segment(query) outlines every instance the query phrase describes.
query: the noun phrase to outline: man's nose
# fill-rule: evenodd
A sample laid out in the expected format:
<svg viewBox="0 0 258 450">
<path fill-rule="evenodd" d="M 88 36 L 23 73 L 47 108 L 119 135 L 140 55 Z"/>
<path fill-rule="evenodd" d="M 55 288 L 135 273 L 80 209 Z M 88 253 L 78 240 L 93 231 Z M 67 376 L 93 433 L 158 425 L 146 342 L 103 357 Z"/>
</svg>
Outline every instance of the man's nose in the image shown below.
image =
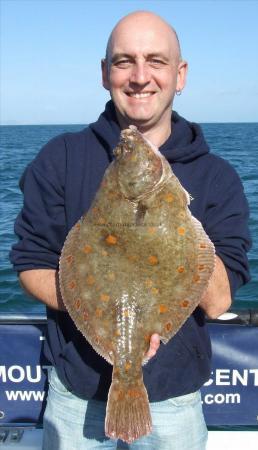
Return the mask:
<svg viewBox="0 0 258 450">
<path fill-rule="evenodd" d="M 150 69 L 146 63 L 147 62 L 139 62 L 135 63 L 132 69 L 131 75 L 130 77 L 130 81 L 133 83 L 141 84 L 145 84 L 149 82 L 150 80 L 151 75 L 150 73 Z"/>
</svg>

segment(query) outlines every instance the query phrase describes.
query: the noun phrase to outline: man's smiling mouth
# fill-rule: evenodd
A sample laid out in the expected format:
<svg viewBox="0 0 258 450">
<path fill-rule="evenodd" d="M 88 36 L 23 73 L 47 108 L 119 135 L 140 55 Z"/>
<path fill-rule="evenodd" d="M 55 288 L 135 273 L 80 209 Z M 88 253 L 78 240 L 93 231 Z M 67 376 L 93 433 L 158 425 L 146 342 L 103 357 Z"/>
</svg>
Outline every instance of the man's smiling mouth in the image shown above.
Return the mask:
<svg viewBox="0 0 258 450">
<path fill-rule="evenodd" d="M 151 92 L 145 92 L 139 93 L 127 92 L 126 94 L 130 97 L 132 97 L 138 99 L 145 98 L 149 97 L 155 93 Z"/>
</svg>

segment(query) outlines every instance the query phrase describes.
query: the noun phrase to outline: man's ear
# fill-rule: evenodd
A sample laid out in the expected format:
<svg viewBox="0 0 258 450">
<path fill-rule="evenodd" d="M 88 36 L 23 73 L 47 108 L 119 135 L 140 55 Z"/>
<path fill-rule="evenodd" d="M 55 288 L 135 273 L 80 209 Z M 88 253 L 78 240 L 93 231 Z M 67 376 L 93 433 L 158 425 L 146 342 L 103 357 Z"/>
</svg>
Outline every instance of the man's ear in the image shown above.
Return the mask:
<svg viewBox="0 0 258 450">
<path fill-rule="evenodd" d="M 186 82 L 187 73 L 188 69 L 188 63 L 185 61 L 181 61 L 178 66 L 177 83 L 176 87 L 176 91 L 182 91 L 185 86 Z"/>
<path fill-rule="evenodd" d="M 109 85 L 108 68 L 108 64 L 106 59 L 102 59 L 101 62 L 102 80 L 102 84 L 105 89 L 109 90 Z"/>
</svg>

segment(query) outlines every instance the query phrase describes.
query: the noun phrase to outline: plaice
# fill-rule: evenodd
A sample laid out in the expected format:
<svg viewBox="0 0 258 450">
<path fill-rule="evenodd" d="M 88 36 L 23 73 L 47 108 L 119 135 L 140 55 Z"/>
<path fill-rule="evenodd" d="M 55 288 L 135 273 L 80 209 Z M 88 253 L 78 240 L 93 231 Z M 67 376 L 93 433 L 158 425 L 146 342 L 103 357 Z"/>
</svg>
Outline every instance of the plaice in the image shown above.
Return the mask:
<svg viewBox="0 0 258 450">
<path fill-rule="evenodd" d="M 97 352 L 113 365 L 112 383 L 109 391 L 105 425 L 106 434 L 113 438 L 119 438 L 129 443 L 150 432 L 152 428 L 147 392 L 143 383 L 142 366 L 152 333 L 158 333 L 165 344 L 171 339 L 198 305 L 207 286 L 215 264 L 214 248 L 200 222 L 191 215 L 189 208 L 190 197 L 173 173 L 169 164 L 154 145 L 145 139 L 135 126 L 121 132 L 120 142 L 114 151 L 115 159 L 106 170 L 102 182 L 89 211 L 76 223 L 67 236 L 60 260 L 60 286 L 63 299 L 69 313 L 78 328 Z"/>
</svg>

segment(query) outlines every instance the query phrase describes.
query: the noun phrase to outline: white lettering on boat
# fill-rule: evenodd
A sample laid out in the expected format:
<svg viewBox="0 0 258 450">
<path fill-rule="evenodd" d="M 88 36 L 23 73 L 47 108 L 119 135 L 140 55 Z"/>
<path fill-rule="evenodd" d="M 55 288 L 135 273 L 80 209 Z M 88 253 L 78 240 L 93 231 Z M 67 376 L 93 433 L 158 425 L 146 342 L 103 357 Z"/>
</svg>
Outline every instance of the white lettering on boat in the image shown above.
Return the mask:
<svg viewBox="0 0 258 450">
<path fill-rule="evenodd" d="M 46 393 L 43 391 L 22 391 L 18 390 L 16 391 L 5 391 L 6 396 L 8 401 L 18 401 L 16 400 L 25 401 L 31 401 L 31 400 L 35 401 L 39 401 L 43 402 Z"/>
<path fill-rule="evenodd" d="M 258 368 L 253 369 L 245 369 L 241 370 L 233 369 L 216 369 L 215 372 L 211 372 L 211 378 L 203 386 L 209 386 L 213 384 L 220 386 L 235 386 L 239 385 L 246 386 L 258 386 Z"/>
<path fill-rule="evenodd" d="M 0 382 L 7 383 L 7 382 L 20 383 L 24 381 L 27 381 L 31 383 L 39 383 L 45 375 L 43 370 L 48 370 L 52 367 L 48 366 L 42 366 L 38 365 L 32 366 L 28 365 L 24 366 L 17 365 L 13 365 L 8 367 L 6 366 L 0 366 Z"/>
<path fill-rule="evenodd" d="M 226 394 L 220 393 L 216 393 L 218 394 L 207 394 L 203 396 L 203 401 L 201 402 L 207 404 L 205 405 L 218 404 L 239 404 L 241 400 L 240 394 L 238 393 L 224 393 Z"/>
</svg>

